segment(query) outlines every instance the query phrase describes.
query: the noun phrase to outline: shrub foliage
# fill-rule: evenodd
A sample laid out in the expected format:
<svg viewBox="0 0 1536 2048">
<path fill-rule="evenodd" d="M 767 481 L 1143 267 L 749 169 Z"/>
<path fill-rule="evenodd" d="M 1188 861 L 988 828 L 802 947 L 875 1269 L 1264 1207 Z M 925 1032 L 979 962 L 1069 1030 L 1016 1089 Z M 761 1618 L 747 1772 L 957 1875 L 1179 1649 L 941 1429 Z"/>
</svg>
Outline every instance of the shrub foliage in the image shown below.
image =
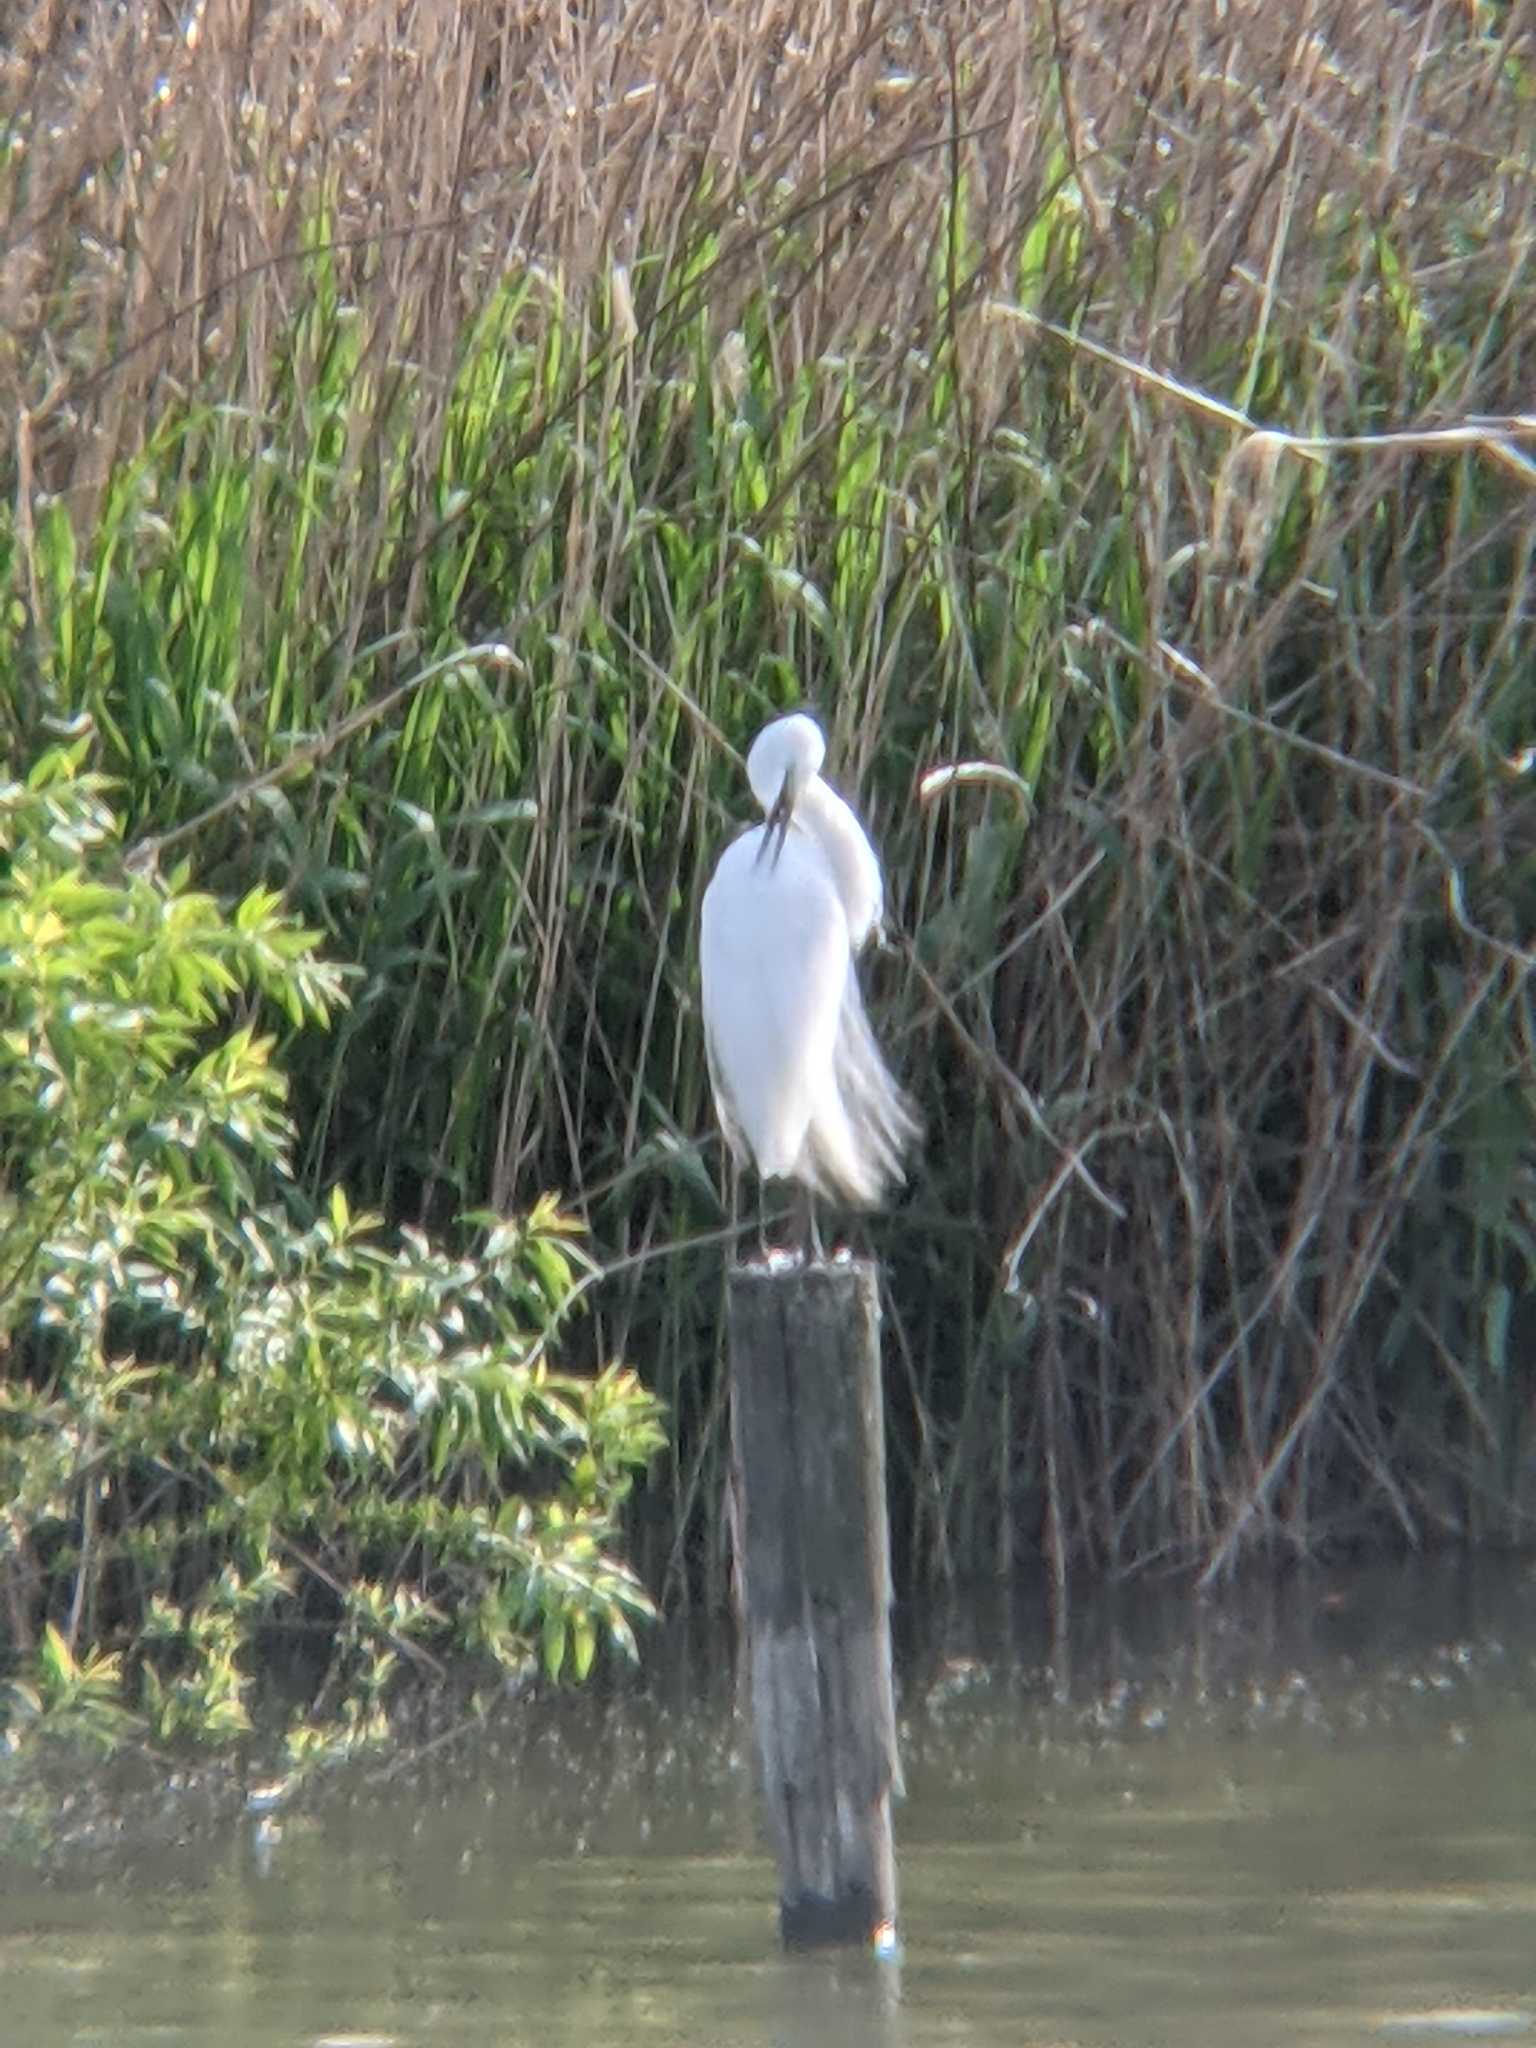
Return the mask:
<svg viewBox="0 0 1536 2048">
<path fill-rule="evenodd" d="M 648 1603 L 614 1550 L 615 1517 L 633 1476 L 659 1442 L 654 1401 L 617 1367 L 586 1380 L 555 1371 L 546 1348 L 584 1265 L 570 1222 L 546 1199 L 518 1222 L 484 1218 L 473 1251 L 450 1255 L 413 1230 L 392 1241 L 336 1187 L 316 1209 L 291 1180 L 288 1094 L 256 1017 L 266 1008 L 317 1026 L 341 1003 L 344 980 L 260 886 L 227 913 L 180 870 L 163 878 L 125 864 L 105 782 L 81 768 L 90 735 L 46 753 L 25 781 L 0 785 L 0 1154 L 7 1164 L 0 1196 L 0 1588 L 15 1667 L 7 1731 L 212 1742 L 245 1730 L 262 1651 L 309 1633 L 321 1653 L 287 1660 L 308 1716 L 295 1725 L 294 1747 L 376 1734 L 398 1664 L 438 1669 L 452 1652 L 489 1671 L 519 1668 L 541 1650 L 545 1669 L 585 1676 L 600 1639 L 632 1648 L 630 1622 Z"/>
</svg>

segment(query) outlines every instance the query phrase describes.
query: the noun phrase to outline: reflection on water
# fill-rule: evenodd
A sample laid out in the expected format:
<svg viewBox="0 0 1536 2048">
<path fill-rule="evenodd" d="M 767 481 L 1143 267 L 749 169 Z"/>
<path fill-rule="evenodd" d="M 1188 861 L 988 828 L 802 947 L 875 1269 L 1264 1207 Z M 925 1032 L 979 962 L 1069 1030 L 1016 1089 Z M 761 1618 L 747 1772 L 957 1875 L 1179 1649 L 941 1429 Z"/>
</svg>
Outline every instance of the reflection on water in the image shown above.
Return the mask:
<svg viewBox="0 0 1536 2048">
<path fill-rule="evenodd" d="M 86 2043 L 523 2048 L 695 2043 L 712 2048 L 937 2048 L 937 2044 L 1297 2044 L 1536 2035 L 1536 1579 L 1509 1568 L 1250 1586 L 1209 1608 L 1142 1590 L 1084 1613 L 1058 1643 L 1016 1610 L 937 1623 L 906 1651 L 903 1735 L 909 1797 L 898 1815 L 905 1955 L 893 1965 L 856 1955 L 785 1958 L 776 1949 L 772 1872 L 756 1841 L 750 1786 L 716 1644 L 652 1671 L 645 1693 L 511 1712 L 504 1727 L 397 1776 L 337 1791 L 262 1852 L 249 1820 L 47 1888 L 0 1861 L 0 2045 L 24 2048 Z"/>
</svg>

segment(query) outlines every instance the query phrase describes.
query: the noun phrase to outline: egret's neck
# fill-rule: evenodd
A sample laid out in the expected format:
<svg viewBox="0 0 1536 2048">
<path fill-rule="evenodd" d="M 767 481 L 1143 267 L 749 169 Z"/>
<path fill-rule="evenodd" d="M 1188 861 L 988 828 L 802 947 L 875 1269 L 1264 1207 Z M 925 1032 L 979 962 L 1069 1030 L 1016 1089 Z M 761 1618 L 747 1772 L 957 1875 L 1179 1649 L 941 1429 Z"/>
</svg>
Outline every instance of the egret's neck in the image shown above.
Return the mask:
<svg viewBox="0 0 1536 2048">
<path fill-rule="evenodd" d="M 847 918 L 851 948 L 857 953 L 879 924 L 883 908 L 883 883 L 879 863 L 871 842 L 850 807 L 820 778 L 812 775 L 796 793 L 793 822 L 815 840 L 827 860 Z"/>
</svg>

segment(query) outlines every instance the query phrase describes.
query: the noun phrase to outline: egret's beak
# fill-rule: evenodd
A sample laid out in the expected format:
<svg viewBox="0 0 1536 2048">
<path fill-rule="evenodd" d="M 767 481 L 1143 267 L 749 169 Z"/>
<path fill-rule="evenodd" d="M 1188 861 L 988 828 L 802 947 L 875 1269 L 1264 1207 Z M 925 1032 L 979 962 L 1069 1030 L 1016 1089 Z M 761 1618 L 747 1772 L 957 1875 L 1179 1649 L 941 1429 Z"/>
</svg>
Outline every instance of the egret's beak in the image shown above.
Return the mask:
<svg viewBox="0 0 1536 2048">
<path fill-rule="evenodd" d="M 787 770 L 778 796 L 767 818 L 764 838 L 758 856 L 758 865 L 767 857 L 771 866 L 776 866 L 792 817 L 795 798 L 795 776 L 793 768 Z"/>
</svg>

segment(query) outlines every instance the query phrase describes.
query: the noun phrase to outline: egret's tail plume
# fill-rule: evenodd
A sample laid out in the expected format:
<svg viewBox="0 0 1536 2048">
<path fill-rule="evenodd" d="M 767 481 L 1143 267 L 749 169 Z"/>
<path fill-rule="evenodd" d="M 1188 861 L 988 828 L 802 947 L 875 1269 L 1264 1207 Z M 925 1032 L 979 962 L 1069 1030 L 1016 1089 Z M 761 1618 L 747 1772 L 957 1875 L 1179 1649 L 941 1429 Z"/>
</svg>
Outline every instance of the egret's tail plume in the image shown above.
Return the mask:
<svg viewBox="0 0 1536 2048">
<path fill-rule="evenodd" d="M 798 1174 L 820 1194 L 860 1207 L 878 1206 L 905 1177 L 905 1158 L 922 1132 L 911 1102 L 886 1065 L 871 1030 L 856 981 L 850 972 L 841 1007 L 834 1057 L 836 1087 L 818 1109 L 807 1130 Z"/>
</svg>

